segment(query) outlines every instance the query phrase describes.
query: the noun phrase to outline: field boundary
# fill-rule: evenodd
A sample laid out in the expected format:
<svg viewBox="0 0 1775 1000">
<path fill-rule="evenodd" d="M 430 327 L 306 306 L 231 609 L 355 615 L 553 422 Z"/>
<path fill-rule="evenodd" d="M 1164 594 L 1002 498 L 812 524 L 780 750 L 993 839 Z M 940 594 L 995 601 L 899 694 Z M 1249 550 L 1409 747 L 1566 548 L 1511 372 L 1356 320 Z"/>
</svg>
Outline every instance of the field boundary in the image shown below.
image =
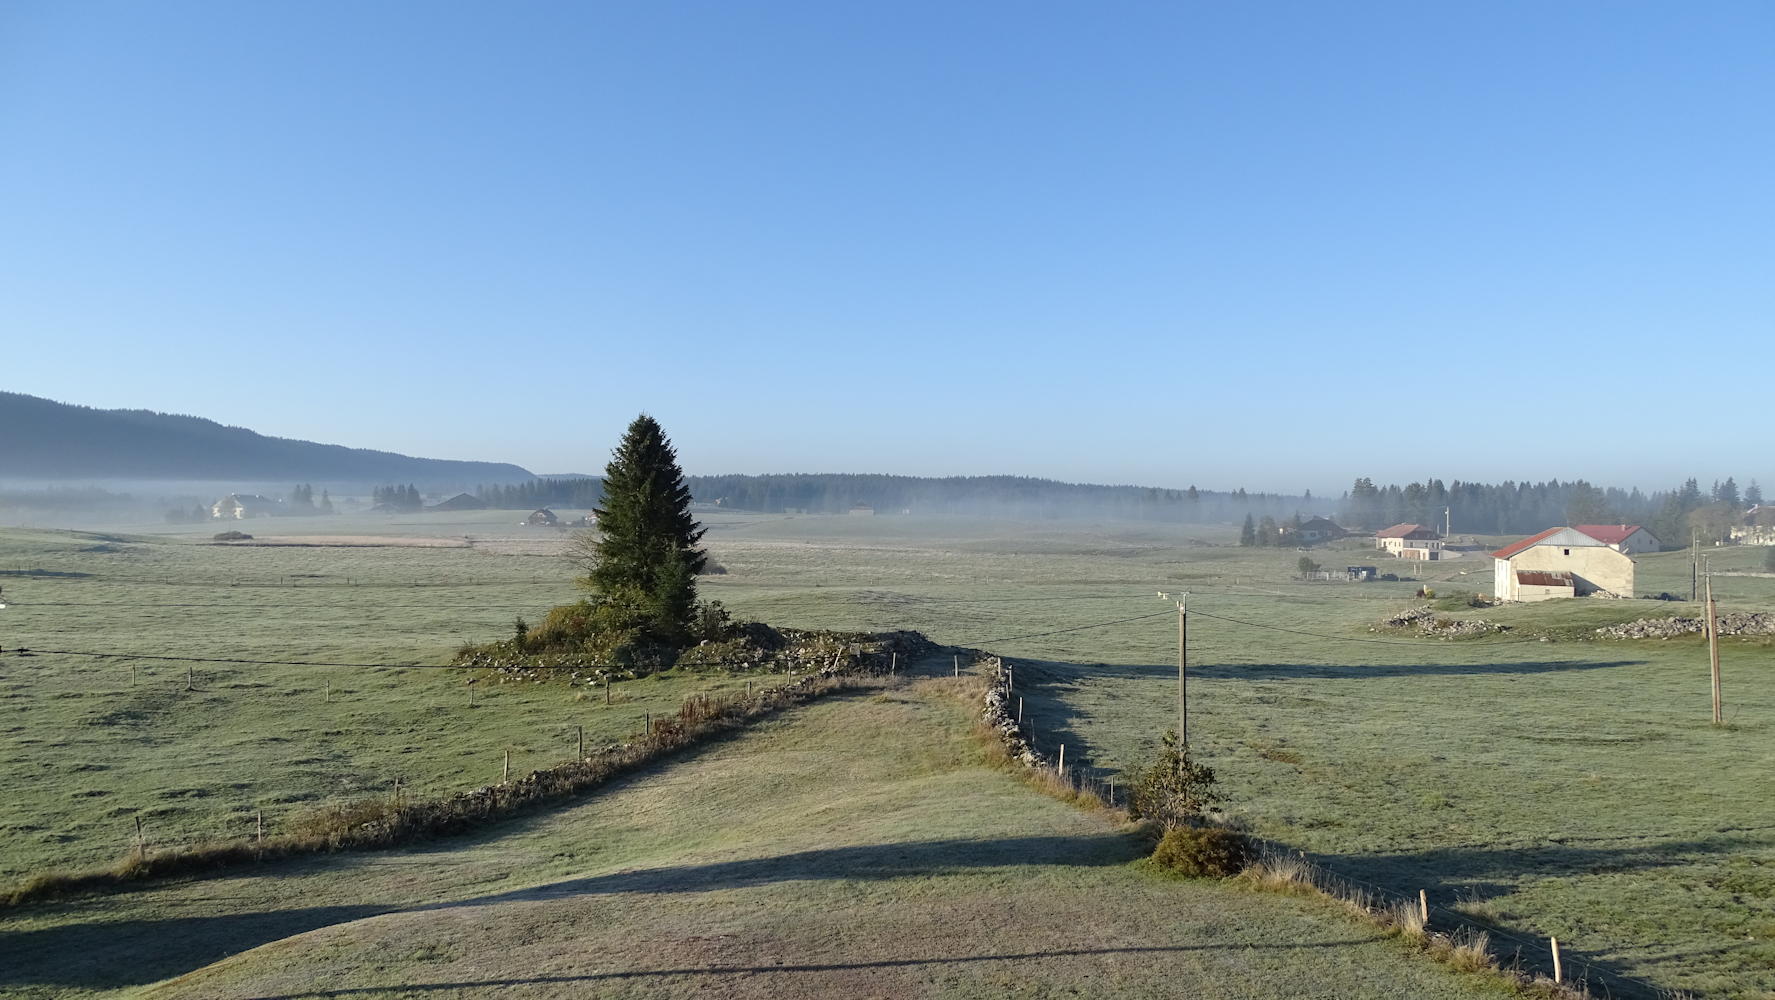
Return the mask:
<svg viewBox="0 0 1775 1000">
<path fill-rule="evenodd" d="M 676 715 L 652 719 L 646 732 L 633 740 L 592 751 L 584 758 L 536 770 L 519 778 L 439 798 L 414 800 L 395 794 L 327 806 L 298 820 L 294 832 L 204 843 L 156 851 L 137 846 L 113 866 L 44 872 L 0 894 L 0 906 L 15 906 L 77 894 L 123 890 L 145 881 L 204 874 L 247 864 L 348 851 L 389 849 L 439 837 L 456 835 L 580 795 L 615 778 L 774 715 L 830 695 L 886 684 L 877 671 L 832 665 L 779 686 L 717 697 L 698 695 L 686 699 Z"/>
</svg>

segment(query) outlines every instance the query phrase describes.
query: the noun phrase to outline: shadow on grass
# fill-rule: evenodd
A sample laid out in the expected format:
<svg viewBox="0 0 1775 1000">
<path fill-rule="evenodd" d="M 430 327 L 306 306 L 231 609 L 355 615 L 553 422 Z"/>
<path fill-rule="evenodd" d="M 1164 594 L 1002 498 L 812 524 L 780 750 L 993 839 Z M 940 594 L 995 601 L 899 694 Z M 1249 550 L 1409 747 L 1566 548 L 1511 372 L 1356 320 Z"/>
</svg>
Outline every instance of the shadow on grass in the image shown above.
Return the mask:
<svg viewBox="0 0 1775 1000">
<path fill-rule="evenodd" d="M 1431 924 L 1445 929 L 1465 922 L 1494 932 L 1493 950 L 1505 959 L 1549 975 L 1553 971 L 1547 941 L 1533 930 L 1514 925 L 1507 917 L 1496 923 L 1455 916 L 1449 907 L 1461 897 L 1491 898 L 1508 894 L 1520 886 L 1525 875 L 1532 881 L 1599 875 L 1615 875 L 1686 866 L 1707 860 L 1775 847 L 1775 836 L 1719 836 L 1639 844 L 1623 847 L 1589 846 L 1581 842 L 1495 848 L 1464 846 L 1395 854 L 1332 854 L 1308 856 L 1328 871 L 1363 888 L 1377 888 L 1397 898 L 1414 899 L 1421 888 L 1439 910 Z M 1612 996 L 1655 998 L 1666 994 L 1620 974 L 1629 970 L 1613 969 L 1600 958 L 1581 950 L 1581 942 L 1560 941 L 1567 974 L 1585 978 Z M 1755 947 L 1755 941 L 1724 944 L 1721 951 L 1740 946 Z"/>
<path fill-rule="evenodd" d="M 926 877 L 1003 866 L 1108 866 L 1124 864 L 1143 854 L 1142 845 L 1130 835 L 1104 834 L 1092 836 L 920 841 L 810 850 L 764 858 L 640 870 L 579 879 L 461 901 L 409 907 L 372 903 L 155 919 L 78 921 L 39 929 L 0 931 L 0 987 L 33 985 L 108 989 L 146 984 L 192 971 L 241 951 L 318 928 L 386 913 L 431 911 L 523 900 L 544 900 L 619 893 L 653 894 L 695 892 L 808 880 L 882 880 Z M 365 883 L 366 896 L 383 892 L 375 883 Z"/>
<path fill-rule="evenodd" d="M 676 893 L 752 887 L 784 882 L 824 880 L 883 880 L 937 876 L 975 869 L 1022 866 L 1111 866 L 1125 864 L 1145 854 L 1149 846 L 1136 834 L 1106 833 L 1086 836 L 1050 836 L 979 840 L 960 839 L 890 843 L 819 849 L 753 859 L 639 870 L 565 881 L 425 909 L 488 905 L 520 900 L 540 900 L 619 893 Z"/>
<path fill-rule="evenodd" d="M 1291 950 L 1348 947 L 1367 943 L 1367 939 L 1359 939 L 1289 943 L 1255 942 L 1194 945 L 1059 949 L 1022 953 L 1000 953 L 850 962 L 757 965 L 753 966 L 731 965 L 629 970 L 587 974 L 490 979 L 380 987 L 348 987 L 261 997 L 257 1000 L 310 1000 L 314 998 L 346 997 L 515 986 L 632 981 L 658 977 L 687 976 L 800 974 L 862 970 L 884 970 L 990 962 L 1023 963 L 1051 959 L 1125 955 L 1157 955 L 1207 951 Z"/>
<path fill-rule="evenodd" d="M 1537 660 L 1517 662 L 1479 662 L 1475 663 L 1431 662 L 1407 664 L 1345 665 L 1291 663 L 1190 665 L 1189 674 L 1192 679 L 1281 681 L 1294 680 L 1385 680 L 1422 677 L 1505 676 L 1602 670 L 1641 665 L 1645 660 Z M 1154 665 L 1130 664 L 1089 664 L 1019 660 L 1017 668 L 1035 680 L 1075 681 L 1095 678 L 1125 680 L 1176 680 L 1176 664 Z"/>
<path fill-rule="evenodd" d="M 27 930 L 0 931 L 0 988 L 34 985 L 94 989 L 115 989 L 149 983 L 204 966 L 249 948 L 318 928 L 391 911 L 390 906 L 347 905 L 156 919 L 99 920 Z"/>
</svg>

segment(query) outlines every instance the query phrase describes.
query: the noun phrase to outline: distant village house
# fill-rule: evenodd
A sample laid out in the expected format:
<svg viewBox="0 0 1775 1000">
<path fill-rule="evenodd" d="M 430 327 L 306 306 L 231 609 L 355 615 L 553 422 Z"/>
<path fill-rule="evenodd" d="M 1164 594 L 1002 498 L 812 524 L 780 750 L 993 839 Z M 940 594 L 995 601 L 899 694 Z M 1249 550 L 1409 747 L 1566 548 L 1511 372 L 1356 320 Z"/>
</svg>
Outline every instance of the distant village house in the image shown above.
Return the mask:
<svg viewBox="0 0 1775 1000">
<path fill-rule="evenodd" d="M 534 511 L 522 523 L 527 526 L 553 526 L 558 525 L 559 519 L 551 510 L 545 508 Z"/>
<path fill-rule="evenodd" d="M 1430 561 L 1441 559 L 1443 544 L 1442 536 L 1433 528 L 1415 523 L 1401 523 L 1377 532 L 1375 536 L 1375 548 L 1388 552 L 1397 558 Z"/>
<path fill-rule="evenodd" d="M 211 508 L 211 516 L 216 519 L 246 519 L 264 516 L 273 516 L 282 512 L 282 505 L 280 501 L 258 495 L 231 494 L 217 501 Z"/>
<path fill-rule="evenodd" d="M 864 503 L 858 503 L 850 507 L 848 513 L 854 516 L 874 516 L 875 510 L 872 505 Z"/>
<path fill-rule="evenodd" d="M 1296 531 L 1296 537 L 1301 543 L 1309 544 L 1343 538 L 1348 532 L 1331 520 L 1321 516 L 1315 516 L 1301 523 Z"/>
<path fill-rule="evenodd" d="M 1775 546 L 1775 507 L 1767 505 L 1757 505 L 1752 507 L 1734 524 L 1729 529 L 1729 540 L 1736 544 L 1768 546 Z"/>
<path fill-rule="evenodd" d="M 1530 602 L 1565 597 L 1598 595 L 1632 597 L 1634 592 L 1635 561 L 1619 546 L 1626 545 L 1634 532 L 1612 530 L 1603 533 L 1616 541 L 1606 541 L 1577 527 L 1554 527 L 1494 552 L 1494 595 L 1501 600 Z"/>
</svg>

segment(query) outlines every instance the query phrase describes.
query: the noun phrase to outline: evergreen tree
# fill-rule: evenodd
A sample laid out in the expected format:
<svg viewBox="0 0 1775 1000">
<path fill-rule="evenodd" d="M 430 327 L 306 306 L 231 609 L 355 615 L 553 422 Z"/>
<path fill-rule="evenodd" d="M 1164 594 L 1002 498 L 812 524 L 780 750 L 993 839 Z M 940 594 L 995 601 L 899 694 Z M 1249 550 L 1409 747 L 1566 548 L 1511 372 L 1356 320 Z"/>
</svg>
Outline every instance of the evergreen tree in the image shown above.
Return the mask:
<svg viewBox="0 0 1775 1000">
<path fill-rule="evenodd" d="M 1746 505 L 1753 506 L 1760 506 L 1763 502 L 1763 495 L 1760 486 L 1756 480 L 1752 479 L 1745 490 L 1743 500 Z"/>
<path fill-rule="evenodd" d="M 1736 511 L 1740 505 L 1739 488 L 1732 477 L 1728 477 L 1717 489 L 1716 501 Z"/>
<path fill-rule="evenodd" d="M 687 635 L 695 605 L 695 577 L 705 567 L 707 556 L 698 544 L 705 533 L 690 514 L 691 496 L 671 443 L 655 419 L 643 414 L 632 422 L 605 470 L 602 507 L 597 511 L 597 533 L 577 550 L 588 565 L 584 583 L 607 601 L 643 607 L 660 637 L 677 640 Z"/>
<path fill-rule="evenodd" d="M 1256 544 L 1256 526 L 1253 516 L 1248 513 L 1245 517 L 1240 536 L 1239 546 L 1249 547 Z"/>
</svg>

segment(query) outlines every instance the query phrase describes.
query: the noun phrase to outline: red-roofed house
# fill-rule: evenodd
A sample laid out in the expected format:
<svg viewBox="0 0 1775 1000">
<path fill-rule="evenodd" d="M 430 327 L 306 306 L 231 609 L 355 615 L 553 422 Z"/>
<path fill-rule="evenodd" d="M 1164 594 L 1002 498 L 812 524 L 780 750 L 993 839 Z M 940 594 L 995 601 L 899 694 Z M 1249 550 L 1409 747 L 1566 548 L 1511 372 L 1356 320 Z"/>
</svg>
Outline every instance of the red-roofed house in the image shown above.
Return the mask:
<svg viewBox="0 0 1775 1000">
<path fill-rule="evenodd" d="M 1661 542 L 1641 525 L 1575 525 L 1575 529 L 1586 534 L 1623 553 L 1631 556 L 1646 552 L 1656 552 L 1661 550 Z"/>
<path fill-rule="evenodd" d="M 1439 560 L 1443 543 L 1441 536 L 1432 527 L 1411 523 L 1403 523 L 1375 532 L 1375 547 L 1402 559 Z"/>
<path fill-rule="evenodd" d="M 1633 596 L 1635 563 L 1626 553 L 1588 532 L 1570 527 L 1553 527 L 1494 552 L 1494 595 L 1504 601 L 1535 601 L 1568 596 L 1586 596 L 1600 593 L 1622 597 Z"/>
</svg>

